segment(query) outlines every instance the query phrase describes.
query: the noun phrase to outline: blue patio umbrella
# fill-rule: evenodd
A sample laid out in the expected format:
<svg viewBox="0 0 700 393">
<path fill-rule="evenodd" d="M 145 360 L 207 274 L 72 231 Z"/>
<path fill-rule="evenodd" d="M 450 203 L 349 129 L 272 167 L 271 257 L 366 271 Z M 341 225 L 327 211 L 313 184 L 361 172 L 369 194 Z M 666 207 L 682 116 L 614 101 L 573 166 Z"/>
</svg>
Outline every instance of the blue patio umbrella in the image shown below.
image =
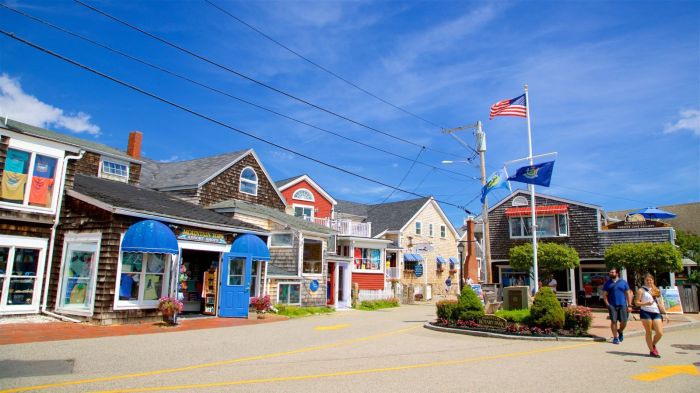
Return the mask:
<svg viewBox="0 0 700 393">
<path fill-rule="evenodd" d="M 648 207 L 636 211 L 630 212 L 629 215 L 639 214 L 648 219 L 668 219 L 676 217 L 676 214 L 669 212 L 653 207 Z"/>
</svg>

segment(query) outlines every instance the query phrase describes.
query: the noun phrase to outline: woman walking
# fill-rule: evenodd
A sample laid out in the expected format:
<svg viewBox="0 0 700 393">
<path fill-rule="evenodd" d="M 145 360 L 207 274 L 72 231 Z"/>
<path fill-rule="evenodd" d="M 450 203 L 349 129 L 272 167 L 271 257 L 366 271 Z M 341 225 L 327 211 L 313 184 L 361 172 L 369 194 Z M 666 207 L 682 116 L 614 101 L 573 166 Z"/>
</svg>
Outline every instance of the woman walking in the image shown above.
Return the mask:
<svg viewBox="0 0 700 393">
<path fill-rule="evenodd" d="M 646 342 L 650 352 L 650 357 L 661 358 L 656 346 L 663 335 L 663 317 L 666 313 L 662 302 L 657 301 L 660 297 L 660 292 L 654 283 L 654 277 L 650 274 L 646 274 L 644 281 L 645 285 L 638 289 L 635 302 L 640 308 L 640 319 L 645 329 L 646 337 Z M 652 328 L 655 334 L 652 340 Z"/>
</svg>

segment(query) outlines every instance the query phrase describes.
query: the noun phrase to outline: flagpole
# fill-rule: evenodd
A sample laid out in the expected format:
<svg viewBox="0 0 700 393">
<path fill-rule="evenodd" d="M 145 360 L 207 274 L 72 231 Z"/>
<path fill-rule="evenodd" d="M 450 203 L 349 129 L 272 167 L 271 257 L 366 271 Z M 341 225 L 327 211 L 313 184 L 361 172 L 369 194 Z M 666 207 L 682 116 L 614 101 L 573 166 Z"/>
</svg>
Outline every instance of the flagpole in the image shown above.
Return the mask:
<svg viewBox="0 0 700 393">
<path fill-rule="evenodd" d="M 533 279 L 534 277 L 533 287 L 536 294 L 539 289 L 538 286 L 538 279 L 537 234 L 535 198 L 535 184 L 529 184 L 528 186 L 531 196 L 531 214 L 533 255 L 533 272 L 534 270 Z M 530 110 L 530 104 L 528 92 L 528 87 L 527 83 L 524 87 L 528 132 L 528 141 L 529 153 L 528 157 L 530 165 L 533 165 L 533 157 L 531 133 Z"/>
</svg>

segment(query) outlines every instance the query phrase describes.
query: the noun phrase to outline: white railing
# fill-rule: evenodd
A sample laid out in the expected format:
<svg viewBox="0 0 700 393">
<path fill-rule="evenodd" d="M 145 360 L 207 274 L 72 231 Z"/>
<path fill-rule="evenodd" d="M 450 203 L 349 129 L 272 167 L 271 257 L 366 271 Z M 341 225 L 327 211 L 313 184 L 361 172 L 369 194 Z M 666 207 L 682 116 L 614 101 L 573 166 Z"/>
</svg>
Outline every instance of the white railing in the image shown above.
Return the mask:
<svg viewBox="0 0 700 393">
<path fill-rule="evenodd" d="M 386 269 L 386 278 L 387 280 L 394 279 L 400 279 L 402 274 L 402 269 L 401 269 L 397 267 L 390 267 Z"/>
<path fill-rule="evenodd" d="M 371 237 L 371 223 L 360 223 L 345 219 L 316 218 L 314 217 L 303 217 L 308 221 L 312 222 L 316 224 L 325 226 L 338 231 L 341 235 L 363 237 Z"/>
</svg>

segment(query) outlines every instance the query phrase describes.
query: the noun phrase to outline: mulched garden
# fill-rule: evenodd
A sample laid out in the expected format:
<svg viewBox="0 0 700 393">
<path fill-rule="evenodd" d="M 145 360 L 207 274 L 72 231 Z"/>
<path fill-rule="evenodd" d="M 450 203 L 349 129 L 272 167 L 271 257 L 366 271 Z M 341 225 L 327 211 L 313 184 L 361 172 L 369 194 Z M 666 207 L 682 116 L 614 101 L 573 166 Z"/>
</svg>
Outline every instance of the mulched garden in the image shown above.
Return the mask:
<svg viewBox="0 0 700 393">
<path fill-rule="evenodd" d="M 439 327 L 444 327 L 463 330 L 476 331 L 517 336 L 544 337 L 573 337 L 592 338 L 596 336 L 588 334 L 577 334 L 573 331 L 568 329 L 561 329 L 541 328 L 534 326 L 521 325 L 513 323 L 507 325 L 505 329 L 497 328 L 488 326 L 484 326 L 474 321 L 466 321 L 458 320 L 455 322 L 450 322 L 446 319 L 439 319 L 430 323 L 431 325 Z"/>
</svg>

